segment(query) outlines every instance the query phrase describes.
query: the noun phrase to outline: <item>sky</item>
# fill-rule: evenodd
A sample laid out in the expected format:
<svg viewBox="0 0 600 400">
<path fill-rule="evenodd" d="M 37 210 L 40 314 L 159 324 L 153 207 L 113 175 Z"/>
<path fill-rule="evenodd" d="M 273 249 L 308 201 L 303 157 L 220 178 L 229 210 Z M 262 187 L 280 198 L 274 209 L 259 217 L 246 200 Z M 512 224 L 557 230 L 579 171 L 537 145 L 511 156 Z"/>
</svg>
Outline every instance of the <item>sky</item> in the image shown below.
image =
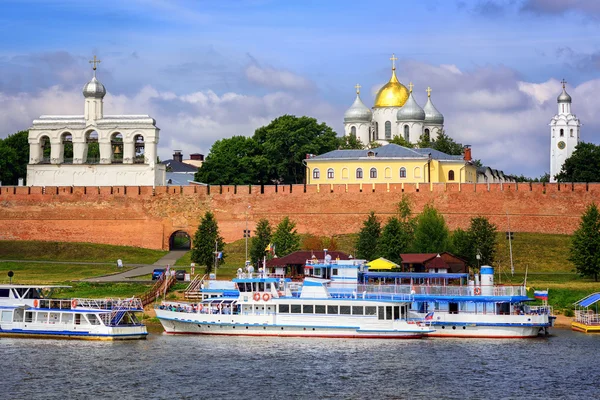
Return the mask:
<svg viewBox="0 0 600 400">
<path fill-rule="evenodd" d="M 49 114 L 83 115 L 82 87 L 93 75 L 88 61 L 95 55 L 101 60 L 96 76 L 106 87 L 104 114 L 148 114 L 155 119 L 160 130 L 159 157 L 168 160 L 175 149 L 182 149 L 185 157 L 197 152 L 207 155 L 214 141 L 236 135 L 252 136 L 255 129 L 284 114 L 307 115 L 326 123 L 342 135 L 344 111 L 353 103 L 356 83 L 362 86 L 361 96 L 366 106 L 372 106 L 377 90 L 390 79 L 391 53 L 397 56 L 397 75 L 403 84 L 414 83 L 414 97 L 422 107 L 426 102 L 426 86 L 432 87 L 432 101 L 444 115 L 446 133 L 460 143 L 472 145 L 473 157 L 506 173 L 536 177 L 550 171 L 550 120 L 557 111 L 556 98 L 561 92 L 560 79 L 567 79 L 567 90 L 573 99 L 572 110 L 582 122 L 581 140 L 600 144 L 600 48 L 600 0 L 381 0 L 369 2 L 348 0 L 230 0 L 226 1 L 142 0 L 105 0 L 101 1 L 63 0 L 0 0 L 0 138 L 29 127 L 37 116 Z"/>
</svg>

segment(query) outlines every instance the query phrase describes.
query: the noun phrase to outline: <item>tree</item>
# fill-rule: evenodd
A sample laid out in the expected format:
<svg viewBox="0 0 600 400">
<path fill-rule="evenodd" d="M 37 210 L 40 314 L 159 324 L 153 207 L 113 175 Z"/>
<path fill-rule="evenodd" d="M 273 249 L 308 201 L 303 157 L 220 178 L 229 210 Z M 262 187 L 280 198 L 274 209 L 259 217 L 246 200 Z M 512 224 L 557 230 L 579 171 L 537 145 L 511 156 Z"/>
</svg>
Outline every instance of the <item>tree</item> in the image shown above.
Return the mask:
<svg viewBox="0 0 600 400">
<path fill-rule="evenodd" d="M 378 243 L 381 233 L 381 226 L 373 211 L 371 211 L 367 219 L 364 221 L 363 226 L 360 230 L 356 244 L 356 256 L 360 259 L 372 260 L 378 258 Z"/>
<path fill-rule="evenodd" d="M 598 281 L 598 276 L 600 272 L 600 212 L 595 203 L 591 203 L 587 208 L 581 219 L 579 228 L 573 233 L 569 260 L 574 264 L 577 272 L 584 277 L 593 277 L 596 282 Z"/>
<path fill-rule="evenodd" d="M 451 251 L 457 256 L 461 257 L 466 261 L 468 266 L 473 266 L 472 259 L 476 258 L 475 257 L 475 251 L 473 247 L 473 241 L 471 236 L 468 231 L 466 231 L 458 227 L 452 234 L 451 239 Z"/>
<path fill-rule="evenodd" d="M 574 151 L 570 157 L 565 161 L 560 172 L 554 177 L 560 182 L 600 182 L 600 147 L 591 143 L 580 142 L 576 147 Z"/>
<path fill-rule="evenodd" d="M 497 236 L 497 228 L 495 224 L 490 223 L 487 217 L 479 216 L 471 219 L 470 227 L 468 232 L 471 238 L 473 252 L 471 260 L 470 258 L 471 265 L 477 265 L 476 255 L 478 250 L 480 255 L 479 265 L 492 265 L 495 259 Z"/>
<path fill-rule="evenodd" d="M 272 237 L 272 241 L 275 247 L 275 252 L 280 258 L 300 249 L 300 237 L 295 228 L 296 227 L 296 223 L 292 221 L 286 216 L 278 225 Z"/>
<path fill-rule="evenodd" d="M 205 266 L 207 275 L 212 272 L 212 271 L 215 260 L 215 242 L 216 244 L 216 250 L 223 253 L 224 245 L 223 239 L 219 234 L 217 222 L 212 212 L 207 211 L 200 221 L 200 225 L 195 233 L 191 253 L 191 261 Z M 225 254 L 222 253 L 221 262 L 224 262 Z"/>
<path fill-rule="evenodd" d="M 29 154 L 28 131 L 19 131 L 0 141 L 0 180 L 3 185 L 17 185 L 19 178 L 26 179 L 27 169 L 27 165 L 29 161 Z"/>
<path fill-rule="evenodd" d="M 400 254 L 407 252 L 411 244 L 411 232 L 407 232 L 405 227 L 397 217 L 390 217 L 387 223 L 384 227 L 378 242 L 378 248 L 379 246 L 378 254 L 383 257 L 398 264 L 402 262 Z"/>
<path fill-rule="evenodd" d="M 289 115 L 284 115 L 275 119 L 269 125 L 256 129 L 253 138 L 260 147 L 261 154 L 268 160 L 268 176 L 271 181 L 278 183 L 302 183 L 305 178 L 306 169 L 303 162 L 307 154 L 322 154 L 337 149 L 339 142 L 335 132 L 324 123 L 319 124 L 316 119 L 304 116 L 300 117 Z"/>
<path fill-rule="evenodd" d="M 430 204 L 426 204 L 422 212 L 417 218 L 414 237 L 413 248 L 414 252 L 419 253 L 439 253 L 448 250 L 449 244 L 449 232 L 443 216 Z"/>
<path fill-rule="evenodd" d="M 365 149 L 366 147 L 364 143 L 358 138 L 354 135 L 348 135 L 339 138 L 338 137 L 339 141 L 338 149 Z"/>
<path fill-rule="evenodd" d="M 263 218 L 264 219 L 259 220 L 256 226 L 255 234 L 252 238 L 250 252 L 250 258 L 252 263 L 256 265 L 262 261 L 264 257 L 268 255 L 266 250 L 268 245 L 271 243 L 272 231 L 270 223 L 267 219 Z"/>
<path fill-rule="evenodd" d="M 390 140 L 387 142 L 395 144 L 408 148 L 414 148 L 415 146 L 401 136 L 395 136 Z"/>
<path fill-rule="evenodd" d="M 438 136 L 432 143 L 431 148 L 450 155 L 462 155 L 465 147 L 461 144 L 456 142 L 444 132 L 441 132 Z"/>
<path fill-rule="evenodd" d="M 417 143 L 417 147 L 420 148 L 431 148 L 433 144 L 433 142 L 432 142 L 429 134 L 427 133 L 423 133 L 420 137 L 418 142 Z"/>
</svg>

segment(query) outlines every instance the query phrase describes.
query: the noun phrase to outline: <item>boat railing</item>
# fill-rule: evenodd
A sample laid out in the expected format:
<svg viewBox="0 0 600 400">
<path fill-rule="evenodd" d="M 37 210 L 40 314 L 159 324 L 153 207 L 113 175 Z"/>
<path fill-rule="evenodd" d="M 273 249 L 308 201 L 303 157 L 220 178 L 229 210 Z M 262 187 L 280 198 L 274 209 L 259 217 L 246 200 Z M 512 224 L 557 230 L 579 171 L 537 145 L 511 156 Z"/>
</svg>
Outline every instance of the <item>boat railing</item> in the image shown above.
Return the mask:
<svg viewBox="0 0 600 400">
<path fill-rule="evenodd" d="M 197 274 L 194 279 L 190 283 L 186 289 L 184 293 L 184 298 L 189 299 L 196 299 L 202 297 L 201 289 L 203 288 L 203 284 L 207 276 L 205 273 L 203 276 Z"/>
<path fill-rule="evenodd" d="M 77 307 L 94 309 L 111 310 L 139 311 L 143 309 L 142 301 L 138 298 L 120 299 L 107 298 L 105 299 L 93 299 L 77 298 L 70 301 Z"/>
<path fill-rule="evenodd" d="M 384 293 L 422 295 L 464 296 L 484 295 L 485 296 L 527 296 L 526 289 L 522 286 L 496 286 L 492 285 L 488 286 L 484 285 L 472 286 L 454 286 L 424 285 L 414 285 L 406 284 L 404 285 L 357 285 L 357 292 L 361 293 L 365 291 L 368 293 Z"/>
<path fill-rule="evenodd" d="M 532 306 L 526 305 L 523 307 L 525 314 L 546 315 L 553 315 L 553 310 L 552 306 L 542 305 L 544 306 Z"/>
<path fill-rule="evenodd" d="M 65 310 L 71 309 L 73 304 L 71 299 L 40 299 L 37 307 L 44 309 L 67 309 Z"/>
<path fill-rule="evenodd" d="M 590 309 L 585 309 L 581 310 L 575 310 L 575 322 L 587 325 L 600 325 L 600 314 L 594 312 Z"/>
</svg>

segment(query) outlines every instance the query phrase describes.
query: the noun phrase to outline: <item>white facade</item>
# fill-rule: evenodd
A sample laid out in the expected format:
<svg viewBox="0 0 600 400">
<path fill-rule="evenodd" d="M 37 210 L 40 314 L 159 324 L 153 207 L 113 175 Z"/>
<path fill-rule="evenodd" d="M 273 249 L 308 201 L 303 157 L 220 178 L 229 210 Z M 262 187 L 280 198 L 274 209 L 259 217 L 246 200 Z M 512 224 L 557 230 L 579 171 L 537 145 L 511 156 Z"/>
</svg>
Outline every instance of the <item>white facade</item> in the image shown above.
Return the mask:
<svg viewBox="0 0 600 400">
<path fill-rule="evenodd" d="M 83 93 L 85 98 L 84 115 L 68 116 L 42 116 L 34 121 L 29 130 L 30 158 L 27 170 L 27 185 L 32 186 L 159 186 L 165 184 L 165 166 L 157 163 L 157 147 L 159 139 L 159 129 L 153 119 L 147 115 L 103 115 L 103 99 L 106 93 L 104 86 L 96 79 L 94 67 L 94 78 L 84 86 Z"/>
<path fill-rule="evenodd" d="M 571 97 L 566 91 L 565 84 L 567 83 L 563 81 L 563 90 L 557 100 L 558 112 L 552 119 L 550 123 L 551 134 L 550 177 L 550 182 L 556 182 L 555 176 L 561 172 L 564 162 L 571 156 L 580 140 L 580 130 L 581 124 L 575 115 L 571 113 Z"/>
</svg>

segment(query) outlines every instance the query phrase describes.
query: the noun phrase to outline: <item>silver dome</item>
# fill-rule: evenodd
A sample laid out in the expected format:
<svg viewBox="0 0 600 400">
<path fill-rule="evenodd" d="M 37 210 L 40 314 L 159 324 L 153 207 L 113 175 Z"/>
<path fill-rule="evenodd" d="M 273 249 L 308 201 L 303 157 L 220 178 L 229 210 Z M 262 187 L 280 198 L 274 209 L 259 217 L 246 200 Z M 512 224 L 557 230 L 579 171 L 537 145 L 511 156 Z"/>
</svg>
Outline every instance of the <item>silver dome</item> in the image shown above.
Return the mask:
<svg viewBox="0 0 600 400">
<path fill-rule="evenodd" d="M 372 118 L 372 113 L 370 109 L 364 105 L 360 98 L 359 94 L 357 93 L 356 99 L 349 109 L 345 112 L 344 117 L 344 122 L 371 122 Z"/>
<path fill-rule="evenodd" d="M 405 104 L 398 110 L 397 115 L 397 121 L 417 120 L 421 121 L 425 119 L 426 115 L 423 109 L 419 106 L 415 100 L 411 91 L 407 100 Z"/>
<path fill-rule="evenodd" d="M 98 81 L 95 76 L 91 80 L 91 81 L 86 84 L 83 89 L 83 93 L 84 97 L 89 98 L 95 98 L 102 99 L 106 94 L 106 90 L 103 84 Z"/>
<path fill-rule="evenodd" d="M 425 117 L 425 121 L 426 123 L 443 125 L 444 121 L 444 117 L 435 107 L 431 101 L 429 96 L 427 102 L 424 107 Z"/>
<path fill-rule="evenodd" d="M 567 93 L 565 88 L 563 84 L 563 89 L 562 93 L 558 96 L 557 101 L 559 103 L 571 103 L 572 100 L 570 95 Z"/>
</svg>

